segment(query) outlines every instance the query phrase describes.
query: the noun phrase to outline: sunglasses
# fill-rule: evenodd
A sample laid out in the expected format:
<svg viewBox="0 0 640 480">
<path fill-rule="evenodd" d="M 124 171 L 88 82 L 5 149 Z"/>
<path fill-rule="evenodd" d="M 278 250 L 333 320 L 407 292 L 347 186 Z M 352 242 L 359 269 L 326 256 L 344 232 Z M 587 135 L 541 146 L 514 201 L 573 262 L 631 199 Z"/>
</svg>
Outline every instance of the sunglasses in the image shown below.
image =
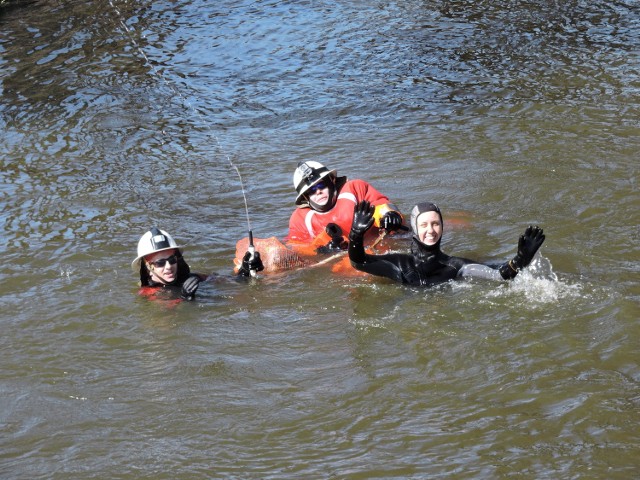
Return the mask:
<svg viewBox="0 0 640 480">
<path fill-rule="evenodd" d="M 174 254 L 169 257 L 149 262 L 150 264 L 157 268 L 163 268 L 168 261 L 169 265 L 173 265 L 177 263 L 178 259 L 177 255 Z"/>
<path fill-rule="evenodd" d="M 310 187 L 309 188 L 309 194 L 315 194 L 318 190 L 322 190 L 328 187 L 327 186 L 326 184 L 322 182 L 319 182 L 314 185 Z"/>
</svg>

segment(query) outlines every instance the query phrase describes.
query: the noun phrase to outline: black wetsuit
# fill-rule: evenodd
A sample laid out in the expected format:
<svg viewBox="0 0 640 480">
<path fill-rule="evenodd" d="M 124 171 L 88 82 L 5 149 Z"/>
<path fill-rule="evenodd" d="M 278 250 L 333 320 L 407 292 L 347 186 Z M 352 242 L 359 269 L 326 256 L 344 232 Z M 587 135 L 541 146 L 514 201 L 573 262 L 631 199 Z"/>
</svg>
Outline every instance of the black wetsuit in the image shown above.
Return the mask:
<svg viewBox="0 0 640 480">
<path fill-rule="evenodd" d="M 461 277 L 469 278 L 469 277 L 499 280 L 503 279 L 498 269 L 461 257 L 449 256 L 440 250 L 439 243 L 433 246 L 428 246 L 418 241 L 414 236 L 411 247 L 411 254 L 394 253 L 382 255 L 372 255 L 365 253 L 362 241 L 353 241 L 349 242 L 349 256 L 352 266 L 358 270 L 371 274 L 389 278 L 405 284 L 417 286 L 429 286 Z"/>
<path fill-rule="evenodd" d="M 156 292 L 161 289 L 165 289 L 168 291 L 174 291 L 183 295 L 183 284 L 192 277 L 198 277 L 200 282 L 209 281 L 216 281 L 223 277 L 217 274 L 206 275 L 201 273 L 192 273 L 189 266 L 179 251 L 177 273 L 175 281 L 170 284 L 153 281 L 144 261 L 140 264 L 140 285 L 142 294 L 147 295 L 152 292 Z M 237 274 L 234 278 L 240 282 L 251 276 L 251 270 L 258 272 L 264 269 L 259 253 L 255 252 L 252 259 L 248 251 L 242 261 L 242 265 Z"/>
</svg>

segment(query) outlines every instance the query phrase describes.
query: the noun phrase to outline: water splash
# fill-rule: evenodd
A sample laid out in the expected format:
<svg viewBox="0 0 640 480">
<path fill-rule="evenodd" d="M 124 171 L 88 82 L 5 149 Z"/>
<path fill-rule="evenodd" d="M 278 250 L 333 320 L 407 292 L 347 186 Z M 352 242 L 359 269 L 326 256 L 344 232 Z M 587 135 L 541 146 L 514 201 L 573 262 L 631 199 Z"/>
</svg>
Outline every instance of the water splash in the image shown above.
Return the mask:
<svg viewBox="0 0 640 480">
<path fill-rule="evenodd" d="M 524 297 L 529 305 L 556 303 L 563 300 L 579 298 L 583 297 L 583 288 L 581 284 L 571 284 L 561 281 L 553 270 L 553 267 L 550 260 L 540 255 L 537 255 L 527 269 L 523 270 L 511 281 L 506 285 L 500 285 L 504 288 L 493 289 L 487 293 L 487 298 L 493 298 L 509 296 Z"/>
<path fill-rule="evenodd" d="M 60 276 L 64 278 L 68 281 L 71 281 L 71 276 L 75 273 L 76 269 L 68 265 L 64 265 L 60 266 Z"/>
</svg>

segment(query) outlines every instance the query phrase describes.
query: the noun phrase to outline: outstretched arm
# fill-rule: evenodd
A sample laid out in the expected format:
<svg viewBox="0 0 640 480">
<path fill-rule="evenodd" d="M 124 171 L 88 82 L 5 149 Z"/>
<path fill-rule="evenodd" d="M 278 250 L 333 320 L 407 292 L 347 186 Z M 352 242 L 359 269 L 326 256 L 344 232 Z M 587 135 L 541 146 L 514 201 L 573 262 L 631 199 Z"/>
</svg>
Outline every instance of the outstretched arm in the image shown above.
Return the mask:
<svg viewBox="0 0 640 480">
<path fill-rule="evenodd" d="M 497 281 L 502 281 L 503 277 L 498 270 L 487 265 L 475 263 L 470 263 L 462 266 L 462 268 L 458 271 L 457 276 L 466 279 L 481 279 Z"/>
<path fill-rule="evenodd" d="M 512 260 L 506 262 L 497 268 L 465 259 L 458 259 L 458 257 L 451 257 L 452 260 L 456 259 L 462 260 L 462 264 L 459 268 L 457 277 L 468 279 L 474 278 L 498 281 L 513 279 L 519 271 L 529 265 L 535 254 L 544 241 L 545 237 L 541 228 L 529 226 L 523 235 L 519 238 L 518 251 Z"/>
</svg>

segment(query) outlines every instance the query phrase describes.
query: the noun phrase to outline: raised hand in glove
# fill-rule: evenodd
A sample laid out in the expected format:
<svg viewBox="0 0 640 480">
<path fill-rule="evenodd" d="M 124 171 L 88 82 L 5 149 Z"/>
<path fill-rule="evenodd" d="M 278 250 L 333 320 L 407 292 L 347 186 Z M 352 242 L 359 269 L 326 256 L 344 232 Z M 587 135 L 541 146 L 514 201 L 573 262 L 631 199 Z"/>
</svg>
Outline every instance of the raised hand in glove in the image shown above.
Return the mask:
<svg viewBox="0 0 640 480">
<path fill-rule="evenodd" d="M 180 297 L 187 300 L 192 300 L 195 298 L 195 294 L 199 286 L 201 279 L 198 275 L 190 275 L 185 281 L 182 286 Z"/>
<path fill-rule="evenodd" d="M 368 201 L 365 200 L 358 203 L 354 208 L 354 213 L 352 225 L 349 237 L 349 241 L 361 241 L 365 233 L 374 223 L 374 217 L 373 217 L 375 209 Z"/>
<path fill-rule="evenodd" d="M 262 262 L 260 257 L 260 253 L 256 251 L 252 256 L 251 252 L 247 251 L 243 258 L 241 267 L 238 273 L 243 276 L 251 276 L 251 271 L 255 271 L 258 272 L 264 270 L 264 266 Z"/>
<path fill-rule="evenodd" d="M 531 262 L 536 253 L 545 240 L 545 236 L 543 233 L 543 229 L 537 226 L 529 226 L 520 237 L 518 243 L 518 248 L 517 253 L 514 258 L 500 267 L 500 272 L 503 278 L 508 279 L 515 277 L 518 271 L 528 266 Z"/>
<path fill-rule="evenodd" d="M 394 231 L 401 229 L 403 225 L 403 221 L 402 217 L 398 212 L 394 211 L 388 211 L 382 218 L 380 222 L 380 228 L 386 230 L 387 232 Z"/>
<path fill-rule="evenodd" d="M 519 238 L 517 255 L 512 260 L 517 269 L 521 269 L 527 267 L 531 262 L 536 253 L 545 240 L 545 236 L 543 233 L 543 229 L 537 226 L 529 226 L 525 231 L 525 233 Z"/>
</svg>

